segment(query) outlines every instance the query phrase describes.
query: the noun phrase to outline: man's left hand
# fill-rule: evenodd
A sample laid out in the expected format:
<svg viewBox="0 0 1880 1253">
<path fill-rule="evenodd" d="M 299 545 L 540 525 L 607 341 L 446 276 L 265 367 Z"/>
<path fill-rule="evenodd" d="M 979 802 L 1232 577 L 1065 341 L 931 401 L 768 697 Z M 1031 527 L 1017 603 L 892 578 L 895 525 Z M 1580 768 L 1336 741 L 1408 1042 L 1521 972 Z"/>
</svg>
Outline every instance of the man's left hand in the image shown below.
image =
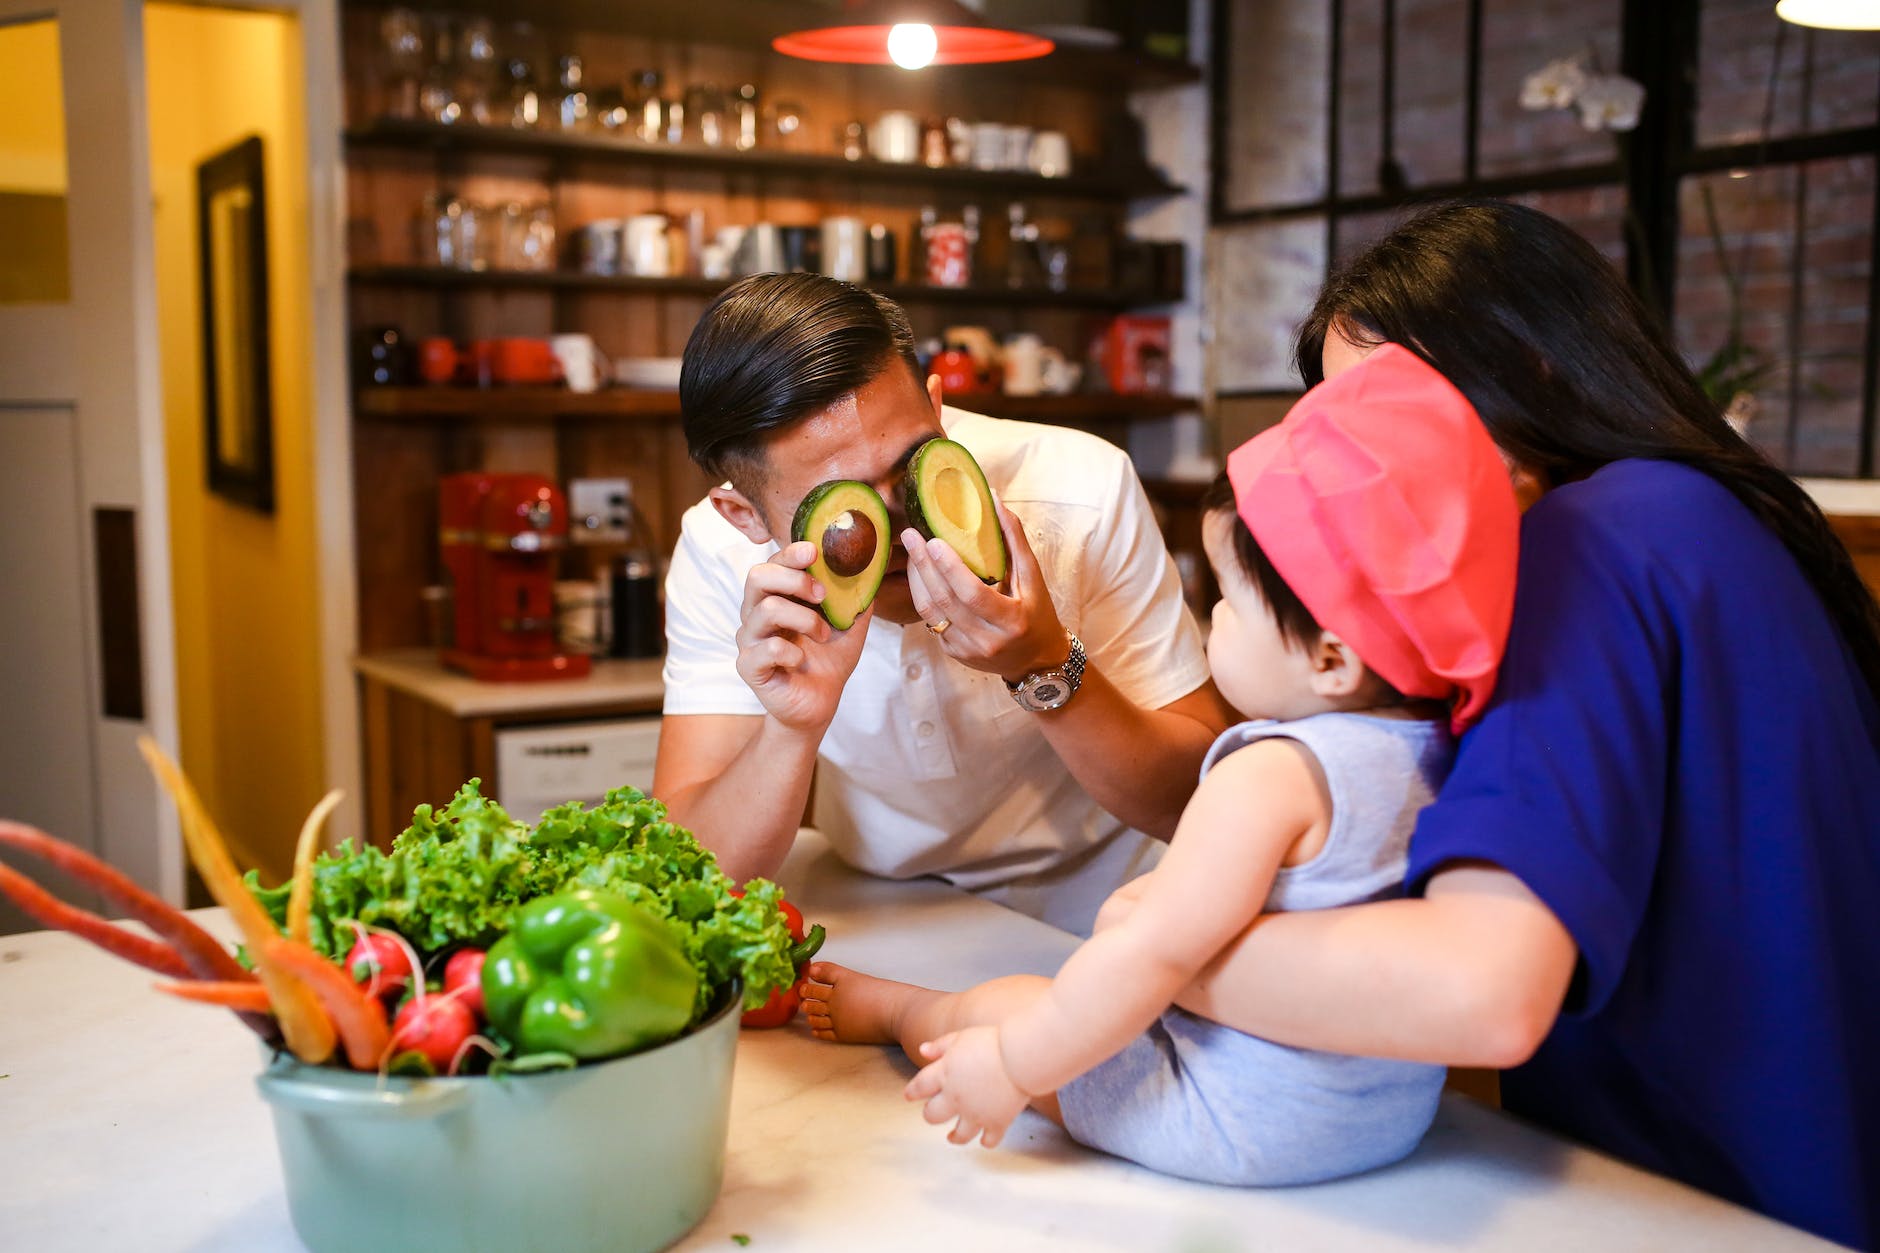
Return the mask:
<svg viewBox="0 0 1880 1253">
<path fill-rule="evenodd" d="M 1007 580 L 998 586 L 989 586 L 968 570 L 959 555 L 943 540 L 924 540 L 910 527 L 900 535 L 908 554 L 908 583 L 915 607 L 930 629 L 945 621 L 947 625 L 938 638 L 944 653 L 970 667 L 998 675 L 1014 685 L 1033 672 L 1062 665 L 1070 655 L 1068 640 L 1038 562 L 1018 518 L 1001 503 L 996 506 L 1009 555 Z"/>
</svg>

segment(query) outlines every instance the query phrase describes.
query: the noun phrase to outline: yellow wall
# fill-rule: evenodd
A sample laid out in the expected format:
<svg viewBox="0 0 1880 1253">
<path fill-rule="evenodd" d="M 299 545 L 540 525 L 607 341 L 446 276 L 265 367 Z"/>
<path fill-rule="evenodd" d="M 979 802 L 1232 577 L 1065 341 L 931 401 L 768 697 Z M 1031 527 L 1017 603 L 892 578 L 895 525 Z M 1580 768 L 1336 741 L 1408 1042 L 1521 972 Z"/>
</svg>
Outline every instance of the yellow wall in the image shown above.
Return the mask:
<svg viewBox="0 0 1880 1253">
<path fill-rule="evenodd" d="M 55 22 L 45 20 L 0 27 L 0 303 L 63 303 L 69 300 L 68 246 L 64 207 L 66 185 L 64 119 L 58 30 Z"/>
<path fill-rule="evenodd" d="M 0 187 L 8 191 L 61 194 L 66 190 L 64 120 L 57 25 L 51 21 L 43 20 L 0 28 Z"/>
<path fill-rule="evenodd" d="M 230 835 L 272 878 L 288 870 L 299 822 L 323 789 L 310 372 L 310 253 L 302 53 L 299 28 L 290 16 L 152 4 L 146 8 L 146 57 L 177 648 L 178 710 L 183 764 Z M 276 513 L 266 517 L 206 491 L 196 204 L 197 163 L 256 132 L 263 136 L 266 176 Z"/>
</svg>

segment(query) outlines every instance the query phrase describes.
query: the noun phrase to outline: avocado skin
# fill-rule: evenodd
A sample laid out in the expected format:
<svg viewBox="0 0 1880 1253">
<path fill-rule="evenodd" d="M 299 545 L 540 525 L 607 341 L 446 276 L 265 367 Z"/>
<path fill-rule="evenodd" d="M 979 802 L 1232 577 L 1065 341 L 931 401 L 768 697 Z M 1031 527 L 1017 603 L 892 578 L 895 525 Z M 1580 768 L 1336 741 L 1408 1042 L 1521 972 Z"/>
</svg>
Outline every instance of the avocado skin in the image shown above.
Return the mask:
<svg viewBox="0 0 1880 1253">
<path fill-rule="evenodd" d="M 981 485 L 985 484 L 984 474 L 969 451 L 955 441 L 937 437 L 919 446 L 909 462 L 902 486 L 905 509 L 911 526 L 925 539 L 946 538 L 937 534 L 929 521 L 921 504 L 920 479 L 930 453 L 940 451 L 942 446 L 957 451 L 972 468 Z M 998 577 L 979 576 L 984 584 L 995 585 L 1002 581 L 1009 569 L 1010 561 L 1002 532 L 998 537 L 1003 569 Z M 992 524 L 997 525 L 995 513 Z"/>
<path fill-rule="evenodd" d="M 870 485 L 854 480 L 834 480 L 820 484 L 807 493 L 793 515 L 791 530 L 792 542 L 808 540 L 817 544 L 817 555 L 809 570 L 825 585 L 825 598 L 816 608 L 835 630 L 847 630 L 868 607 L 878 592 L 886 570 L 889 531 L 887 509 L 879 494 Z M 843 577 L 829 568 L 821 549 L 820 535 L 834 516 L 848 510 L 859 510 L 876 525 L 878 547 L 874 561 L 861 574 Z"/>
</svg>

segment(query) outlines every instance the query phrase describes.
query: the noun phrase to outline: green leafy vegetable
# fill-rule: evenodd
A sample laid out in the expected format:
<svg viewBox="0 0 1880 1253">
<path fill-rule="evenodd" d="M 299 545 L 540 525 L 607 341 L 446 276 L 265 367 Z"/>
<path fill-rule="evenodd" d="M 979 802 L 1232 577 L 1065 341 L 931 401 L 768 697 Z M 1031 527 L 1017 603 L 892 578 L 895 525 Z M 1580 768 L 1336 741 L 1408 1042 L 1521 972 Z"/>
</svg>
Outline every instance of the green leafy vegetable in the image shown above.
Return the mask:
<svg viewBox="0 0 1880 1253">
<path fill-rule="evenodd" d="M 591 887 L 623 896 L 670 919 L 700 977 L 695 1017 L 735 978 L 742 978 L 745 1007 L 762 1006 L 772 990 L 793 982 L 788 924 L 778 905 L 782 890 L 768 880 L 751 880 L 739 897 L 711 854 L 687 830 L 668 821 L 664 805 L 632 787 L 614 789 L 592 810 L 575 801 L 547 811 L 533 829 L 514 820 L 471 779 L 442 810 L 421 804 L 388 853 L 375 847 L 355 848 L 349 840 L 314 863 L 310 937 L 315 949 L 340 960 L 355 938 L 348 923 L 390 928 L 408 940 L 425 959 L 464 945 L 485 947 L 507 932 L 516 909 L 532 900 L 573 887 Z M 285 921 L 289 887 L 262 888 L 251 870 L 247 885 L 279 925 Z"/>
</svg>

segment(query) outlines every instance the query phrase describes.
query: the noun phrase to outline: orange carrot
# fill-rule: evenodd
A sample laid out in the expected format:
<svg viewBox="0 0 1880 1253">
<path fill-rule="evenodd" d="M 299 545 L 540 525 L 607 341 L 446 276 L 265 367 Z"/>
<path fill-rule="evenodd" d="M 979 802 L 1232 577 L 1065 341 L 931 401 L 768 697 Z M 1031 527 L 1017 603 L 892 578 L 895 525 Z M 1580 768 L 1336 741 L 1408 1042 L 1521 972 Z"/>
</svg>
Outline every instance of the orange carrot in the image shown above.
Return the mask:
<svg viewBox="0 0 1880 1253">
<path fill-rule="evenodd" d="M 383 1003 L 367 994 L 340 965 L 327 959 L 311 946 L 285 937 L 275 937 L 265 945 L 269 961 L 295 974 L 312 990 L 337 1028 L 350 1065 L 356 1070 L 375 1070 L 385 1055 L 391 1039 Z"/>
<path fill-rule="evenodd" d="M 335 1028 L 315 994 L 297 976 L 277 965 L 267 952 L 269 942 L 279 937 L 271 918 L 246 887 L 223 839 L 187 778 L 155 742 L 146 736 L 138 738 L 139 749 L 178 809 L 188 853 L 210 894 L 225 908 L 242 933 L 290 1051 L 302 1062 L 318 1065 L 332 1056 L 337 1040 Z"/>
<path fill-rule="evenodd" d="M 141 934 L 119 927 L 98 915 L 61 901 L 32 880 L 0 863 L 0 895 L 12 899 L 25 913 L 43 925 L 68 931 L 119 957 L 159 973 L 180 979 L 190 978 L 191 972 L 181 956 L 171 947 Z"/>
<path fill-rule="evenodd" d="M 65 872 L 84 885 L 98 891 L 108 903 L 150 927 L 160 937 L 169 942 L 188 971 L 177 976 L 236 982 L 253 978 L 216 939 L 173 906 L 144 889 L 121 872 L 82 849 L 25 824 L 0 819 L 0 846 L 25 854 Z"/>
<path fill-rule="evenodd" d="M 314 861 L 318 851 L 319 837 L 328 816 L 344 795 L 336 789 L 327 793 L 315 806 L 304 821 L 297 844 L 290 894 L 287 908 L 285 933 L 290 938 L 304 944 L 310 941 Z"/>
<path fill-rule="evenodd" d="M 220 1006 L 242 1013 L 266 1014 L 272 1012 L 267 990 L 263 984 L 253 980 L 245 982 L 223 982 L 201 981 L 174 983 L 158 983 L 154 985 L 157 990 L 184 1000 Z"/>
</svg>

